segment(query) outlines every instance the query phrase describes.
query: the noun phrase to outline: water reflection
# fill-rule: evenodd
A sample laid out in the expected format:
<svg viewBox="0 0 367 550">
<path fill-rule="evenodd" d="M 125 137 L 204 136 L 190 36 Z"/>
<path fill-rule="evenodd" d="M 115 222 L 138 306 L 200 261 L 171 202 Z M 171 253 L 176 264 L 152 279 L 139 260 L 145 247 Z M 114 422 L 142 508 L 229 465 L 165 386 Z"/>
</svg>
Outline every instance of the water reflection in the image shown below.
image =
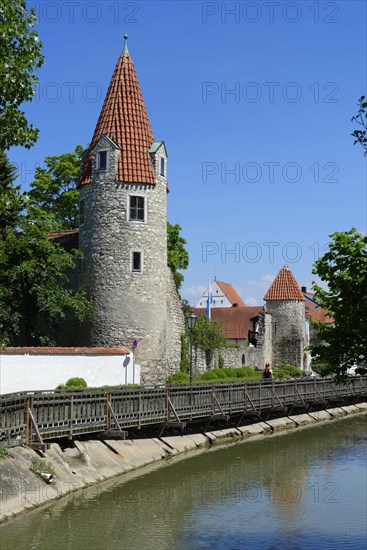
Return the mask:
<svg viewBox="0 0 367 550">
<path fill-rule="evenodd" d="M 2 535 L 3 548 L 95 550 L 108 549 L 206 549 L 235 550 L 244 548 L 299 549 L 366 549 L 366 437 L 365 418 L 356 417 L 279 436 L 272 436 L 264 440 L 239 444 L 223 449 L 213 450 L 162 468 L 126 483 L 114 482 L 110 488 L 101 493 L 99 488 L 92 488 L 90 494 L 75 495 L 49 508 L 30 513 L 3 526 Z"/>
</svg>

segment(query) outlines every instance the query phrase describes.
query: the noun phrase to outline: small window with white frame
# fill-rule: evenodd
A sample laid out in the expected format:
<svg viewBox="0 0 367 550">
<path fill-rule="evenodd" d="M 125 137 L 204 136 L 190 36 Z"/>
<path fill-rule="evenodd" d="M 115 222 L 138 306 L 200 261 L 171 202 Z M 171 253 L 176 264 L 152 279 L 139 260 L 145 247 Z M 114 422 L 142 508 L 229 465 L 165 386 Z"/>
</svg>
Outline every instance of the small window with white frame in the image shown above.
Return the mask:
<svg viewBox="0 0 367 550">
<path fill-rule="evenodd" d="M 97 154 L 97 169 L 100 170 L 107 170 L 107 159 L 108 159 L 107 155 L 107 151 L 99 151 Z"/>
<path fill-rule="evenodd" d="M 129 221 L 140 222 L 142 223 L 146 221 L 146 214 L 145 210 L 146 204 L 145 197 L 141 196 L 137 196 L 131 195 L 129 198 Z"/>
<path fill-rule="evenodd" d="M 142 253 L 139 251 L 133 251 L 132 254 L 132 272 L 137 273 L 142 273 L 143 269 L 142 260 Z"/>
</svg>

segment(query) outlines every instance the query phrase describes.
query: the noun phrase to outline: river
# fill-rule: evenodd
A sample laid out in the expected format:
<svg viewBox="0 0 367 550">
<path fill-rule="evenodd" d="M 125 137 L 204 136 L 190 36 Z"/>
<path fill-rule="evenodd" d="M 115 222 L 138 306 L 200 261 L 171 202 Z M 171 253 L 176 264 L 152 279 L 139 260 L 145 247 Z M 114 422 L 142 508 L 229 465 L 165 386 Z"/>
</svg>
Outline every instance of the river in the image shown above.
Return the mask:
<svg viewBox="0 0 367 550">
<path fill-rule="evenodd" d="M 367 505 L 366 452 L 367 447 L 366 416 L 357 416 L 284 434 L 210 450 L 156 469 L 128 481 L 122 476 L 112 482 L 108 488 L 94 487 L 87 492 L 71 495 L 50 506 L 23 515 L 4 524 L 1 528 L 1 550 L 36 550 L 187 550 L 296 549 L 365 550 Z"/>
</svg>

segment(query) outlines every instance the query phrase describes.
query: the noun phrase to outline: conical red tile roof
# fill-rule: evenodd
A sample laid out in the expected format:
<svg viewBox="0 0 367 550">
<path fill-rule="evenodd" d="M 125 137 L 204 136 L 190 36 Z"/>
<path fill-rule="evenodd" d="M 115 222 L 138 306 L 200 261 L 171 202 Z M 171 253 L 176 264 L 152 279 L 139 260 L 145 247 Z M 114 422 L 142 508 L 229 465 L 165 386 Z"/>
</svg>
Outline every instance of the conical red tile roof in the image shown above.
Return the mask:
<svg viewBox="0 0 367 550">
<path fill-rule="evenodd" d="M 264 301 L 279 300 L 290 300 L 305 301 L 304 296 L 293 274 L 289 268 L 286 266 L 281 269 L 267 292 L 264 297 Z"/>
<path fill-rule="evenodd" d="M 142 183 L 155 184 L 156 180 L 148 151 L 154 141 L 154 137 L 141 91 L 133 62 L 129 54 L 124 50 L 116 65 L 97 124 L 90 147 L 88 155 L 84 163 L 80 179 L 80 186 L 90 183 L 91 169 L 91 151 L 102 135 L 108 136 L 121 150 L 115 181 L 131 183 Z"/>
</svg>

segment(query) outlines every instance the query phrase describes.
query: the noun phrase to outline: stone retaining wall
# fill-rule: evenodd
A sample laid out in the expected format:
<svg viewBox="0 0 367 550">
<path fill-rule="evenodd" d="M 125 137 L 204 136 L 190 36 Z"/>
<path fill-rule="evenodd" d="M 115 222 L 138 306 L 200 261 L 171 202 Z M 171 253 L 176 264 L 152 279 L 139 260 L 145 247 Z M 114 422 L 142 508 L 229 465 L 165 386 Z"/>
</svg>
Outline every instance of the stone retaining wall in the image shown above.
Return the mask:
<svg viewBox="0 0 367 550">
<path fill-rule="evenodd" d="M 0 460 L 1 494 L 1 509 L 0 522 L 24 511 L 46 504 L 75 491 L 85 490 L 92 485 L 91 490 L 98 493 L 102 492 L 101 482 L 125 473 L 159 462 L 165 463 L 164 459 L 172 459 L 182 453 L 204 451 L 210 446 L 251 439 L 315 424 L 330 421 L 351 414 L 362 414 L 367 412 L 367 402 L 359 404 L 269 420 L 250 425 L 214 430 L 210 432 L 186 435 L 169 435 L 159 438 L 128 440 L 123 441 L 115 440 L 75 442 L 75 448 L 68 448 L 63 451 L 57 443 L 52 444 L 41 461 L 52 467 L 55 479 L 53 484 L 48 484 L 31 470 L 32 460 L 40 456 L 29 448 L 18 447 L 9 449 L 9 457 Z"/>
</svg>

